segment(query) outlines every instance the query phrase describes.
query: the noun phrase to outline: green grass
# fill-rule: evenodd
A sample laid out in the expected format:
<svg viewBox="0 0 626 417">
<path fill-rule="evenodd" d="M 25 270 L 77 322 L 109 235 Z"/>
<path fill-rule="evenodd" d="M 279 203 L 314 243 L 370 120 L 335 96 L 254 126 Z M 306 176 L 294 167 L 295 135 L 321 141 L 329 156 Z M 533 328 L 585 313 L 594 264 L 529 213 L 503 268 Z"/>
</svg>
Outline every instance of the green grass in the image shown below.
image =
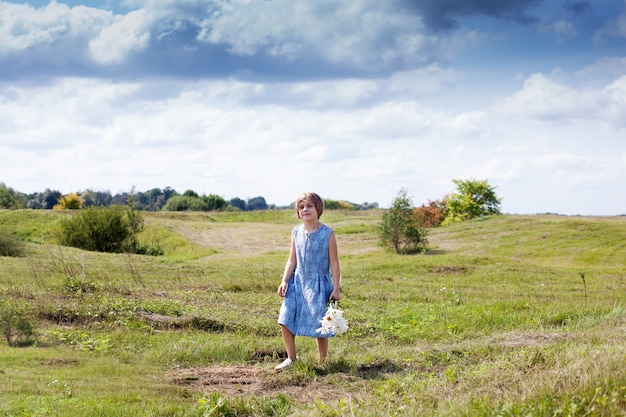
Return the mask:
<svg viewBox="0 0 626 417">
<path fill-rule="evenodd" d="M 285 353 L 276 319 L 280 300 L 275 294 L 288 253 L 289 231 L 298 222 L 292 210 L 245 213 L 147 213 L 143 242 L 163 248 L 163 257 L 94 253 L 56 246 L 51 234 L 62 212 L 0 211 L 0 223 L 5 234 L 26 243 L 22 257 L 0 257 L 0 303 L 15 306 L 36 327 L 33 339 L 16 347 L 0 342 L 0 416 L 75 416 L 333 415 L 605 416 L 626 415 L 626 217 L 496 216 L 431 230 L 427 255 L 401 256 L 377 246 L 376 227 L 381 211 L 327 211 L 322 219 L 336 230 L 343 278 L 341 307 L 350 322 L 350 331 L 331 341 L 328 362 L 316 364 L 316 347 L 313 339 L 297 338 L 299 362 L 283 374 L 271 371 Z"/>
</svg>

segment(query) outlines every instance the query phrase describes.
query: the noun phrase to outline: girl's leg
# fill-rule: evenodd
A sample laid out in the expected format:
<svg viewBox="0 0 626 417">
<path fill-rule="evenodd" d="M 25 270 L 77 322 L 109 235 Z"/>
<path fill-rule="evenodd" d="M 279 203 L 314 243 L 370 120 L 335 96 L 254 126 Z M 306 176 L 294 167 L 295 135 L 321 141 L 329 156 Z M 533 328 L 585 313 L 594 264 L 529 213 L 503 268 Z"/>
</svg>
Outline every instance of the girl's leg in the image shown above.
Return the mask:
<svg viewBox="0 0 626 417">
<path fill-rule="evenodd" d="M 296 359 L 296 352 L 295 337 L 285 325 L 281 325 L 281 331 L 285 347 L 287 352 L 288 358 L 295 362 Z"/>
<path fill-rule="evenodd" d="M 319 358 L 319 362 L 322 363 L 324 362 L 327 356 L 329 343 L 328 338 L 316 338 L 317 345 Z"/>
</svg>

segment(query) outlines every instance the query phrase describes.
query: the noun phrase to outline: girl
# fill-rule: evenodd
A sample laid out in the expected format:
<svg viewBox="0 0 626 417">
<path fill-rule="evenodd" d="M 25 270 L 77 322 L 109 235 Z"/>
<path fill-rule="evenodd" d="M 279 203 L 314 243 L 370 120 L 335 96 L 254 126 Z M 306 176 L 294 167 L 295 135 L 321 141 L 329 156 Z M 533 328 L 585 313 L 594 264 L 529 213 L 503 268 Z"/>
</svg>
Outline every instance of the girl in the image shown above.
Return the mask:
<svg viewBox="0 0 626 417">
<path fill-rule="evenodd" d="M 333 230 L 319 221 L 325 207 L 322 198 L 315 193 L 304 193 L 297 198 L 295 206 L 297 216 L 303 222 L 292 230 L 290 254 L 285 267 L 281 283 L 277 291 L 279 296 L 284 298 L 279 314 L 278 322 L 281 327 L 282 336 L 288 357 L 274 369 L 281 370 L 290 366 L 296 359 L 295 335 L 316 337 L 319 361 L 323 362 L 327 355 L 329 334 L 323 334 L 315 330 L 320 327 L 320 320 L 324 317 L 329 300 L 340 300 L 340 269 L 336 239 Z"/>
</svg>

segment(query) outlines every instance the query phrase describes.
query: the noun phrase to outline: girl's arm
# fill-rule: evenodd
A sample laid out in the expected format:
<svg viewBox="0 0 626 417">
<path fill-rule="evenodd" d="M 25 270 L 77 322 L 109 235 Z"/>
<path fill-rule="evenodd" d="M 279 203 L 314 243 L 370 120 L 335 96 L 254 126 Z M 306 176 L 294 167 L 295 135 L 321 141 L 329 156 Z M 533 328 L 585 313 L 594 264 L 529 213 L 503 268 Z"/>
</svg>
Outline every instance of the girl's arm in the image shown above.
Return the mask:
<svg viewBox="0 0 626 417">
<path fill-rule="evenodd" d="M 284 297 L 287 290 L 287 286 L 288 282 L 292 275 L 295 269 L 297 261 L 296 256 L 295 241 L 292 233 L 290 249 L 290 254 L 284 269 L 283 276 L 280 284 L 278 288 L 277 292 L 280 297 Z"/>
<path fill-rule="evenodd" d="M 334 232 L 332 232 L 329 237 L 329 257 L 331 273 L 333 281 L 333 291 L 330 297 L 331 300 L 340 300 L 340 282 L 341 278 L 340 271 L 340 266 L 338 256 L 338 252 L 336 238 Z"/>
</svg>

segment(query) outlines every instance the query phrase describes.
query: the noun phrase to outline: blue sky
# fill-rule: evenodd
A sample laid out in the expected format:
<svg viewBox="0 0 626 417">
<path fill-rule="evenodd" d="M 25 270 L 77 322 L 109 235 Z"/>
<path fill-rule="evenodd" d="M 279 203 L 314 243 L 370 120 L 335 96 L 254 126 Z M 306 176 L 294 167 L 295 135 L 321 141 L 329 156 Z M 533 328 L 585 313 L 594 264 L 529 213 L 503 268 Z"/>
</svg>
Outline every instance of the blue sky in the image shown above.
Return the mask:
<svg viewBox="0 0 626 417">
<path fill-rule="evenodd" d="M 24 193 L 54 189 L 67 193 L 89 189 L 116 192 L 169 187 L 232 198 L 264 197 L 276 205 L 290 204 L 301 191 L 313 190 L 328 198 L 388 205 L 404 186 L 417 206 L 455 191 L 452 179 L 487 179 L 502 199 L 503 212 L 522 214 L 546 213 L 604 215 L 626 214 L 626 2 L 622 0 L 386 0 L 218 0 L 107 0 L 99 1 L 0 1 L 0 182 Z"/>
</svg>

